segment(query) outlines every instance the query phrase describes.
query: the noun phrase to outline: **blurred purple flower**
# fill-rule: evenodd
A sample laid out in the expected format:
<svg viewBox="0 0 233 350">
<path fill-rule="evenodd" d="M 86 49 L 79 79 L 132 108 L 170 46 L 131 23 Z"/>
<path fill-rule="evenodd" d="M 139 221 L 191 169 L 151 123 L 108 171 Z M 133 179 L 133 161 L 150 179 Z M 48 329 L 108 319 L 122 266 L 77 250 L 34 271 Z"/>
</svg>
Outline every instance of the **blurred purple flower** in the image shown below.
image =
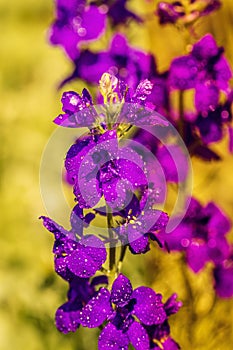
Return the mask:
<svg viewBox="0 0 233 350">
<path fill-rule="evenodd" d="M 227 96 L 230 92 L 229 85 L 229 81 L 232 75 L 229 65 L 223 54 L 223 48 L 218 48 L 214 39 L 210 34 L 207 34 L 194 45 L 190 54 L 186 56 L 178 57 L 172 61 L 169 74 L 169 81 L 172 88 L 181 90 L 185 90 L 195 88 L 195 105 L 198 112 L 206 114 L 209 110 L 213 110 L 217 107 L 219 100 L 219 94 L 222 90 Z"/>
<path fill-rule="evenodd" d="M 205 265 L 208 261 L 212 261 L 216 265 L 220 264 L 225 260 L 229 253 L 229 244 L 225 237 L 230 228 L 230 221 L 213 202 L 209 203 L 204 207 L 196 200 L 192 198 L 186 214 L 181 224 L 170 233 L 166 233 L 160 232 L 157 237 L 168 246 L 170 250 L 185 251 L 186 253 L 187 262 L 191 269 L 196 273 L 203 269 Z"/>
<path fill-rule="evenodd" d="M 88 5 L 85 0 L 71 0 L 67 1 L 61 0 L 56 0 L 56 18 L 50 29 L 50 40 L 53 45 L 58 45 L 62 46 L 69 57 L 73 60 L 77 59 L 80 53 L 79 44 L 81 42 L 89 41 L 97 39 L 102 34 L 105 29 L 106 23 L 106 14 L 94 4 Z M 93 26 L 93 18 L 95 22 Z"/>
<path fill-rule="evenodd" d="M 128 45 L 126 37 L 122 34 L 115 34 L 112 39 L 109 50 L 96 53 L 94 53 L 88 50 L 83 50 L 78 58 L 74 61 L 75 65 L 75 69 L 72 75 L 66 79 L 63 83 L 64 84 L 75 78 L 80 78 L 90 83 L 95 84 L 99 82 L 100 77 L 105 71 L 116 76 L 127 83 L 131 88 L 135 88 L 139 84 L 141 80 L 153 77 L 156 71 L 154 59 L 152 55 L 144 52 Z"/>
</svg>

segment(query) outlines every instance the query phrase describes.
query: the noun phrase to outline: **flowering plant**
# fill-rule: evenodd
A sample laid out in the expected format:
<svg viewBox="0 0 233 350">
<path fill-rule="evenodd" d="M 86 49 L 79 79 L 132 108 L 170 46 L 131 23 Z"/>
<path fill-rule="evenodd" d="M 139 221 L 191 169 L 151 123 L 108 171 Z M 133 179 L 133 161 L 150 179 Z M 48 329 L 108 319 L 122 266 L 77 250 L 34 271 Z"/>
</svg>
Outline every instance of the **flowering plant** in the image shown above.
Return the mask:
<svg viewBox="0 0 233 350">
<path fill-rule="evenodd" d="M 93 86 L 99 85 L 95 91 L 98 104 L 94 104 L 92 96 L 85 87 L 80 94 L 71 90 L 64 92 L 62 98 L 63 112 L 54 121 L 57 125 L 67 128 L 86 128 L 86 132 L 76 139 L 67 152 L 65 160 L 66 181 L 72 186 L 76 204 L 70 215 L 70 230 L 66 230 L 48 217 L 42 216 L 45 228 L 54 234 L 55 240 L 53 251 L 56 272 L 69 284 L 68 299 L 56 312 L 56 326 L 62 333 L 75 332 L 79 327 L 100 328 L 98 349 L 128 349 L 130 343 L 136 350 L 152 349 L 175 350 L 181 348 L 171 336 L 168 321 L 171 315 L 177 313 L 182 304 L 175 293 L 164 303 L 161 295 L 148 287 L 141 286 L 134 289 L 128 277 L 122 273 L 122 265 L 128 251 L 135 255 L 147 253 L 154 243 L 165 253 L 180 252 L 182 264 L 186 263 L 194 273 L 199 273 L 210 263 L 214 289 L 219 297 L 228 298 L 233 296 L 232 247 L 226 235 L 231 229 L 231 222 L 214 201 L 203 206 L 191 193 L 191 168 L 189 156 L 199 158 L 206 162 L 221 160 L 221 156 L 212 146 L 229 135 L 229 152 L 233 149 L 231 68 L 225 56 L 223 47 L 218 46 L 212 34 L 208 33 L 197 40 L 194 25 L 202 17 L 208 15 L 221 7 L 221 1 L 192 1 L 160 2 L 155 13 L 161 25 L 171 24 L 188 33 L 189 42 L 185 53 L 172 59 L 168 70 L 159 73 L 154 55 L 132 46 L 119 28 L 127 28 L 133 20 L 140 25 L 146 21 L 143 17 L 128 9 L 128 1 L 96 1 L 92 2 L 73 0 L 66 2 L 58 0 L 56 18 L 50 30 L 50 40 L 52 44 L 62 46 L 74 66 L 73 72 L 60 84 L 63 86 L 78 78 Z M 101 37 L 107 30 L 113 33 L 107 48 L 97 52 L 89 50 L 86 44 Z M 178 207 L 173 211 L 164 210 L 168 200 L 168 188 L 171 184 L 177 189 Z M 189 295 L 193 300 L 193 295 L 186 273 L 185 278 Z M 188 92 L 192 92 L 191 102 L 187 108 L 187 100 L 191 98 Z M 91 24 L 94 17 L 96 25 Z"/>
</svg>

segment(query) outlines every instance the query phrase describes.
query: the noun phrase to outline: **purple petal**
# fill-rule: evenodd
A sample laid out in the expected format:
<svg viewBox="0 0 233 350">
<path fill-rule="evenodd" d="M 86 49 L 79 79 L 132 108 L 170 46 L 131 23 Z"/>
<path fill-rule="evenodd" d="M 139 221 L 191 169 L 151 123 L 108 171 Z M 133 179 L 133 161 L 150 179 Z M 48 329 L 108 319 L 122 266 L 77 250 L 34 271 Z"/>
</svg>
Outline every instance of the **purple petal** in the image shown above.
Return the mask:
<svg viewBox="0 0 233 350">
<path fill-rule="evenodd" d="M 216 76 L 216 81 L 218 88 L 226 92 L 228 91 L 229 87 L 229 81 L 232 77 L 232 72 L 229 64 L 227 60 L 222 56 L 217 62 L 214 66 L 214 68 Z"/>
<path fill-rule="evenodd" d="M 95 287 L 93 286 L 103 285 L 107 285 L 108 283 L 108 277 L 104 275 L 100 275 L 102 276 L 97 276 L 93 278 L 91 282 L 91 286 Z"/>
<path fill-rule="evenodd" d="M 77 36 L 75 32 L 73 31 L 71 27 L 67 26 L 65 26 L 62 22 L 62 26 L 59 22 L 55 22 L 53 26 L 51 27 L 50 32 L 50 42 L 55 45 L 60 45 L 63 47 L 70 59 L 74 60 L 77 58 L 79 54 L 79 50 L 77 46 Z"/>
<path fill-rule="evenodd" d="M 194 242 L 188 247 L 187 252 L 187 260 L 188 264 L 192 270 L 196 273 L 203 269 L 205 265 L 209 260 L 208 251 L 207 245 L 203 244 L 200 244 L 196 242 Z"/>
<path fill-rule="evenodd" d="M 216 268 L 215 268 L 214 272 L 215 284 L 215 288 L 218 295 L 223 298 L 228 298 L 233 297 L 233 268 L 232 264 L 233 263 L 229 264 L 229 267 L 221 265 Z"/>
<path fill-rule="evenodd" d="M 74 274 L 68 269 L 67 264 L 67 258 L 62 256 L 58 257 L 55 256 L 54 263 L 56 273 L 60 276 L 65 280 L 67 281 L 71 281 L 74 277 Z"/>
<path fill-rule="evenodd" d="M 93 235 L 88 235 L 90 236 L 83 236 L 80 241 L 79 243 L 84 247 L 82 248 L 85 253 L 86 254 L 92 258 L 98 268 L 97 269 L 101 268 L 102 264 L 106 261 L 107 254 L 104 243 L 97 237 Z"/>
<path fill-rule="evenodd" d="M 193 47 L 192 54 L 194 56 L 199 60 L 201 61 L 203 60 L 207 60 L 217 55 L 218 53 L 218 48 L 216 43 L 215 40 L 211 34 L 207 34 L 199 40 Z"/>
<path fill-rule="evenodd" d="M 92 5 L 88 7 L 87 6 L 83 14 L 83 15 L 81 26 L 83 27 L 78 30 L 82 29 L 82 33 L 81 40 L 89 41 L 97 38 L 101 35 L 105 28 L 106 20 L 106 14 L 100 11 L 100 10 L 97 6 L 93 5 Z M 93 22 L 93 17 L 95 20 L 95 25 L 93 25 L 92 20 Z"/>
<path fill-rule="evenodd" d="M 120 330 L 117 329 L 113 324 L 109 323 L 104 328 L 100 334 L 98 344 L 98 349 L 101 350 L 110 350 L 108 349 L 115 350 L 128 350 L 129 340 L 126 334 L 125 334 Z"/>
<path fill-rule="evenodd" d="M 78 313 L 78 309 L 75 309 L 73 305 L 71 303 L 67 302 L 68 303 L 63 304 L 56 312 L 55 318 L 56 326 L 59 331 L 63 333 L 75 332 L 79 326 L 78 317 L 77 319 Z M 77 305 L 78 308 L 82 308 L 82 305 Z"/>
<path fill-rule="evenodd" d="M 80 95 L 73 91 L 68 91 L 63 93 L 61 101 L 63 105 L 62 110 L 66 113 L 71 113 L 71 114 L 76 112 L 80 109 L 82 109 L 86 107 L 84 104 L 82 99 Z"/>
<path fill-rule="evenodd" d="M 146 253 L 149 249 L 149 243 L 148 236 L 149 235 L 145 234 L 144 235 L 139 232 L 138 232 L 130 227 L 128 231 L 128 239 L 130 250 L 133 254 L 142 254 Z"/>
<path fill-rule="evenodd" d="M 220 236 L 224 235 L 230 230 L 231 226 L 230 220 L 229 219 L 215 204 L 215 203 L 210 202 L 204 209 L 205 214 L 210 216 L 210 219 L 207 226 L 208 226 L 209 231 L 211 232 L 211 236 Z"/>
<path fill-rule="evenodd" d="M 208 255 L 211 260 L 216 264 L 220 264 L 221 263 L 228 257 L 230 250 L 230 246 L 228 242 L 225 237 L 217 238 L 219 237 L 215 238 L 210 238 L 207 243 L 208 249 Z"/>
<path fill-rule="evenodd" d="M 98 269 L 99 269 L 98 265 L 94 262 L 93 258 L 91 257 L 87 254 L 85 252 L 82 248 L 82 246 L 78 246 L 80 247 L 66 257 L 66 260 L 67 266 L 72 273 L 79 277 L 86 278 L 93 276 Z"/>
<path fill-rule="evenodd" d="M 129 279 L 122 274 L 119 274 L 119 275 L 112 285 L 111 298 L 111 302 L 117 305 L 117 306 L 122 307 L 126 305 L 130 300 L 132 292 L 132 286 Z"/>
<path fill-rule="evenodd" d="M 166 148 L 165 146 L 158 148 L 158 152 L 157 150 L 156 156 L 164 171 L 167 181 L 175 182 L 175 183 L 184 181 L 186 179 L 188 172 L 188 167 L 187 154 L 184 154 L 183 150 L 178 146 L 176 145 L 166 145 Z"/>
<path fill-rule="evenodd" d="M 163 232 L 164 231 L 159 232 L 157 236 L 159 240 L 166 243 L 169 248 L 169 250 L 181 251 L 185 249 L 190 245 L 192 237 L 192 230 L 191 226 L 184 224 L 180 224 L 179 226 L 175 228 L 172 232 L 167 233 Z"/>
<path fill-rule="evenodd" d="M 173 60 L 171 64 L 169 76 L 169 81 L 172 88 L 181 90 L 185 90 L 190 89 L 195 87 L 196 80 L 198 71 L 198 66 L 196 60 L 191 56 L 183 56 Z"/>
<path fill-rule="evenodd" d="M 160 294 L 156 294 L 153 290 L 147 287 L 140 287 L 135 289 L 132 295 L 132 299 L 136 299 L 136 303 L 134 306 L 134 313 L 143 324 L 148 325 L 155 325 L 162 324 L 166 320 L 167 316 L 163 306 L 162 300 L 161 302 L 162 297 Z"/>
<path fill-rule="evenodd" d="M 175 293 L 173 294 L 172 294 L 170 298 L 165 302 L 164 307 L 165 311 L 168 317 L 169 316 L 173 314 L 177 313 L 182 305 L 182 302 L 176 300 L 177 298 L 177 294 Z"/>
<path fill-rule="evenodd" d="M 131 343 L 136 350 L 142 350 L 149 349 L 149 338 L 147 333 L 145 329 L 141 324 L 137 322 L 133 322 L 129 328 L 127 334 Z"/>
<path fill-rule="evenodd" d="M 70 237 L 70 235 L 73 237 L 75 237 L 66 230 L 61 226 L 56 223 L 56 222 L 49 218 L 44 216 L 42 216 L 39 218 L 43 220 L 43 224 L 45 228 L 49 231 L 54 234 L 56 240 L 57 239 L 58 239 L 66 237 Z"/>
<path fill-rule="evenodd" d="M 83 226 L 84 222 L 83 209 L 80 208 L 78 204 L 73 208 L 73 209 L 71 213 L 70 220 L 72 231 L 73 231 L 80 236 L 82 236 L 83 232 Z"/>
<path fill-rule="evenodd" d="M 112 312 L 111 306 L 110 303 L 110 294 L 108 290 L 104 288 L 101 288 L 96 296 L 91 299 L 81 311 L 79 311 L 78 315 L 78 319 L 82 326 L 90 328 L 94 328 L 100 326 L 107 318 Z"/>
<path fill-rule="evenodd" d="M 205 83 L 203 84 L 197 84 L 196 88 L 195 99 L 195 105 L 198 112 L 205 113 L 209 111 L 210 110 L 214 110 L 216 107 L 218 103 L 219 99 L 219 90 L 216 86 L 212 84 Z"/>
</svg>

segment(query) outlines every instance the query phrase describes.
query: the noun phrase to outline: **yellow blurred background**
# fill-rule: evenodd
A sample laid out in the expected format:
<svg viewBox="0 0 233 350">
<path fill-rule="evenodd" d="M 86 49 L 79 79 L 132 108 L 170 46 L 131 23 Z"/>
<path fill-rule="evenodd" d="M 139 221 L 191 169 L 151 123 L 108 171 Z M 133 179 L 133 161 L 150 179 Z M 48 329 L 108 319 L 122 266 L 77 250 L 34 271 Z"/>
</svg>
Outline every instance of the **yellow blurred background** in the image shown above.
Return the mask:
<svg viewBox="0 0 233 350">
<path fill-rule="evenodd" d="M 0 89 L 1 97 L 1 172 L 0 193 L 1 197 L 0 272 L 0 350 L 75 350 L 97 349 L 97 330 L 80 329 L 76 334 L 62 335 L 55 329 L 53 317 L 57 307 L 65 301 L 67 286 L 53 271 L 53 257 L 51 252 L 53 239 L 44 229 L 38 217 L 46 213 L 40 196 L 39 177 L 40 163 L 44 147 L 56 127 L 51 120 L 61 111 L 60 97 L 63 92 L 57 90 L 58 83 L 72 70 L 71 64 L 60 49 L 51 47 L 47 42 L 47 30 L 53 18 L 53 0 L 32 1 L 0 0 L 1 56 Z M 173 335 L 184 350 L 233 350 L 233 300 L 220 300 L 214 296 L 210 272 L 212 266 L 208 266 L 205 272 L 195 275 L 186 269 L 179 254 L 167 255 L 154 249 L 148 255 L 139 257 L 129 255 L 123 272 L 131 276 L 135 287 L 141 283 L 153 286 L 156 291 L 168 296 L 176 290 L 185 305 L 171 321 Z M 130 42 L 139 47 L 148 49 L 155 53 L 160 71 L 167 69 L 172 58 L 181 54 L 184 48 L 183 40 L 178 32 L 170 26 L 160 28 L 157 19 L 150 14 L 155 7 L 155 2 L 140 0 L 133 0 L 130 5 L 139 13 L 143 12 L 147 19 L 146 27 L 133 23 L 128 30 Z M 197 159 L 193 163 L 195 176 L 194 193 L 204 203 L 214 199 L 231 218 L 233 206 L 232 186 L 233 159 L 227 152 L 227 139 L 216 147 L 224 158 L 221 163 L 207 165 Z M 219 45 L 224 45 L 227 57 L 233 68 L 233 4 L 231 0 L 224 0 L 222 9 L 208 17 L 201 20 L 197 29 L 200 34 L 210 31 L 216 38 Z M 71 84 L 63 89 L 80 88 L 84 85 L 79 82 Z M 102 37 L 98 45 L 108 46 L 107 37 Z M 187 287 L 187 282 L 191 287 L 191 292 Z"/>
</svg>

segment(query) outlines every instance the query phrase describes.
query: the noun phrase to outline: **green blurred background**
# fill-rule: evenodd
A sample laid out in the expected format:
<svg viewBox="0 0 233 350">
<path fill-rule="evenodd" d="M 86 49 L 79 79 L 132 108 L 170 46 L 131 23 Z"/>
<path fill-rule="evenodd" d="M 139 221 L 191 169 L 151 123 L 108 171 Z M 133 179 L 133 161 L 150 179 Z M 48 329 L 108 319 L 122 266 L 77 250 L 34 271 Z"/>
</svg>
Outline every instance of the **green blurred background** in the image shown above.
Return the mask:
<svg viewBox="0 0 233 350">
<path fill-rule="evenodd" d="M 1 62 L 0 84 L 1 100 L 1 176 L 0 189 L 1 193 L 0 276 L 0 350 L 21 350 L 25 348 L 29 350 L 84 350 L 97 349 L 96 330 L 81 329 L 76 334 L 62 335 L 55 328 L 53 318 L 56 308 L 65 301 L 67 286 L 53 271 L 53 258 L 51 252 L 53 238 L 44 229 L 37 218 L 42 214 L 47 214 L 40 197 L 39 176 L 40 163 L 43 150 L 55 127 L 51 121 L 60 111 L 61 106 L 59 101 L 62 91 L 57 91 L 57 85 L 71 70 L 71 66 L 60 48 L 51 48 L 47 42 L 47 29 L 53 18 L 53 0 L 32 1 L 0 0 Z M 166 255 L 154 249 L 147 256 L 135 257 L 129 256 L 123 271 L 131 276 L 135 287 L 141 283 L 153 286 L 155 290 L 168 296 L 176 290 L 184 305 L 178 315 L 174 316 L 171 321 L 173 335 L 184 350 L 233 350 L 233 301 L 216 299 L 212 288 L 211 265 L 200 275 L 195 275 L 186 269 L 179 254 Z M 159 71 L 168 68 L 170 60 L 184 51 L 184 43 L 179 33 L 170 26 L 161 28 L 152 13 L 156 3 L 133 0 L 130 5 L 139 13 L 143 12 L 147 19 L 146 27 L 131 24 L 127 33 L 131 43 L 139 47 L 149 49 L 156 54 Z M 197 159 L 193 163 L 195 175 L 194 194 L 205 203 L 210 200 L 215 200 L 231 218 L 233 203 L 232 189 L 233 185 L 232 175 L 233 169 L 232 157 L 227 152 L 227 140 L 215 147 L 225 159 L 220 163 L 207 165 Z M 224 6 L 220 11 L 200 21 L 197 30 L 200 35 L 208 31 L 213 33 L 219 45 L 224 45 L 227 57 L 233 68 L 233 5 L 231 0 L 224 0 Z M 104 36 L 97 44 L 107 48 L 108 37 Z M 72 83 L 66 89 L 75 88 L 80 89 L 82 83 Z"/>
</svg>

